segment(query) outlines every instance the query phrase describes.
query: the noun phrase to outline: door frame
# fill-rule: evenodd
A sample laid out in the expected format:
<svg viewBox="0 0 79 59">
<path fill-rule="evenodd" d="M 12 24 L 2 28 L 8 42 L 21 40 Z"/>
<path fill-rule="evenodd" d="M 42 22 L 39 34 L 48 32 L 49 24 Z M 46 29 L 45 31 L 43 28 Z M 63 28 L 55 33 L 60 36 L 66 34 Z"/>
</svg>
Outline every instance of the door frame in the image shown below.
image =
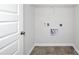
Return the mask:
<svg viewBox="0 0 79 59">
<path fill-rule="evenodd" d="M 15 52 L 14 55 L 23 55 L 24 51 L 23 47 L 23 43 L 24 35 L 19 34 L 22 32 L 20 31 L 24 31 L 23 26 L 23 4 L 18 4 L 18 31 L 19 35 L 17 39 L 18 39 L 18 51 Z"/>
</svg>

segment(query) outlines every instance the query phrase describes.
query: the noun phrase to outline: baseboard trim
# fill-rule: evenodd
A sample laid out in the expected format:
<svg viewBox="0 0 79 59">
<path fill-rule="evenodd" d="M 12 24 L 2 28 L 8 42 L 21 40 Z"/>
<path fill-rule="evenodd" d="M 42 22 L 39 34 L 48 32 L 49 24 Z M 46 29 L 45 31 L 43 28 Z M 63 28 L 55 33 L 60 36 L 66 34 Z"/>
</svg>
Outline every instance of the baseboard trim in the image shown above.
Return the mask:
<svg viewBox="0 0 79 59">
<path fill-rule="evenodd" d="M 73 44 L 71 43 L 35 43 L 35 46 L 73 46 Z"/>
<path fill-rule="evenodd" d="M 78 54 L 79 56 L 79 51 L 75 45 L 73 45 L 73 47 Z"/>
<path fill-rule="evenodd" d="M 26 55 L 30 55 L 30 54 L 36 45 L 37 46 L 73 46 L 74 50 L 75 49 L 78 54 L 79 54 L 79 51 L 76 46 L 72 43 L 35 43 L 32 48 L 31 48 L 27 54 L 23 54 Z M 26 52 L 25 50 L 24 52 Z"/>
<path fill-rule="evenodd" d="M 79 55 L 79 51 L 76 46 L 72 43 L 35 43 L 34 47 L 35 46 L 72 46 Z"/>
<path fill-rule="evenodd" d="M 25 51 L 24 55 L 30 55 L 35 46 L 33 45 L 31 49 L 30 49 L 28 53 L 27 54 L 25 49 L 24 53 Z"/>
</svg>

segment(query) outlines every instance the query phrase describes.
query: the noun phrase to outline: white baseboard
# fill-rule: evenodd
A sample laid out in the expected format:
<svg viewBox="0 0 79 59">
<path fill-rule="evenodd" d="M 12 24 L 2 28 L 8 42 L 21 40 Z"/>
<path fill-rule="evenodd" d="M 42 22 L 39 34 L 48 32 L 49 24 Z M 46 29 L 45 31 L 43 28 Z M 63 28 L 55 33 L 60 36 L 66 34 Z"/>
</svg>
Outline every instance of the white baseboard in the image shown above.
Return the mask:
<svg viewBox="0 0 79 59">
<path fill-rule="evenodd" d="M 35 46 L 73 46 L 73 44 L 71 43 L 35 43 Z"/>
<path fill-rule="evenodd" d="M 28 53 L 27 53 L 25 49 L 24 53 L 25 51 L 24 55 L 30 55 L 30 54 L 34 48 L 36 46 L 33 45 L 31 49 L 30 49 Z"/>
<path fill-rule="evenodd" d="M 73 46 L 73 47 L 79 55 L 79 51 L 76 46 L 72 43 L 35 43 L 32 48 L 31 48 L 27 54 L 24 55 L 30 55 L 30 54 L 35 46 Z M 25 50 L 24 52 L 26 52 Z"/>
<path fill-rule="evenodd" d="M 73 47 L 78 54 L 79 54 L 79 51 L 76 46 L 72 43 L 35 43 L 35 46 L 73 46 Z"/>
<path fill-rule="evenodd" d="M 77 47 L 74 45 L 73 46 L 73 47 L 78 54 L 79 56 L 79 51 Z"/>
</svg>

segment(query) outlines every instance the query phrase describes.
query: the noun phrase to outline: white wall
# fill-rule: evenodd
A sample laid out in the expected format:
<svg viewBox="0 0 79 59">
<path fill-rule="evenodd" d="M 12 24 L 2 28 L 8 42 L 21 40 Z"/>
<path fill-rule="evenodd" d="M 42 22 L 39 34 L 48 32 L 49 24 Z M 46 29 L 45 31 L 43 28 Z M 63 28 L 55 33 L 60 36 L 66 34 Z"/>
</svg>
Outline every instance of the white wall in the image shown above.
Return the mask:
<svg viewBox="0 0 79 59">
<path fill-rule="evenodd" d="M 24 42 L 24 50 L 25 54 L 29 54 L 32 48 L 34 43 L 33 44 L 34 38 L 34 8 L 29 5 L 24 5 L 23 8 L 24 14 L 23 12 L 24 18 L 24 31 L 26 32 Z"/>
<path fill-rule="evenodd" d="M 23 12 L 24 18 L 23 16 L 24 20 L 24 29 L 26 33 L 24 41 L 24 50 L 25 54 L 28 54 L 31 50 L 35 42 L 36 43 L 40 43 L 40 44 L 44 43 L 48 44 L 46 43 L 50 44 L 53 43 L 62 44 L 62 43 L 66 44 L 70 43 L 68 44 L 74 43 L 77 49 L 79 49 L 79 22 L 78 24 L 79 20 L 79 5 L 76 6 L 78 7 L 74 7 L 68 6 L 70 7 L 66 6 L 68 7 L 61 6 L 63 7 L 56 7 L 58 6 L 54 7 L 55 6 L 51 7 L 45 7 L 47 6 L 43 7 L 45 6 L 41 7 L 34 7 L 30 5 L 25 5 L 23 6 L 24 8 L 23 7 L 24 14 Z M 58 33 L 57 31 L 56 35 L 52 36 L 50 33 L 50 29 L 53 28 L 54 28 L 58 29 Z M 50 25 L 48 28 L 46 25 L 47 22 L 51 23 L 50 24 Z M 60 28 L 59 24 L 63 24 L 62 28 L 61 26 Z"/>
<path fill-rule="evenodd" d="M 79 52 L 79 5 L 77 5 L 75 9 L 76 14 L 74 15 L 76 16 L 75 19 L 76 23 L 75 24 L 75 32 L 76 30 L 75 35 L 76 33 L 75 37 L 75 41 L 74 39 L 75 45 Z"/>
<path fill-rule="evenodd" d="M 73 24 L 74 26 L 73 22 L 74 24 L 74 8 L 72 7 L 53 7 L 55 8 L 47 7 L 36 7 L 35 10 L 35 43 L 67 43 L 65 44 L 69 43 L 73 43 L 74 37 L 74 29 Z M 58 29 L 58 33 L 54 36 L 51 36 L 50 33 L 50 28 L 57 28 Z M 50 27 L 48 27 L 43 23 L 45 23 L 48 22 L 50 23 Z M 60 27 L 59 24 L 63 24 L 63 27 Z"/>
</svg>

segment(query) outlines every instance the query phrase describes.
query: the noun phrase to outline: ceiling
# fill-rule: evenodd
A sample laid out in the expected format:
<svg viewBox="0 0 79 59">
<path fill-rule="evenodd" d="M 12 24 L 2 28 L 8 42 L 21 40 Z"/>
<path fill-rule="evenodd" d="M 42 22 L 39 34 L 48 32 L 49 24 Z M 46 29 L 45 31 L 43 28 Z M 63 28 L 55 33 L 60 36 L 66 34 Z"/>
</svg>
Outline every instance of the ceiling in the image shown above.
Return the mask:
<svg viewBox="0 0 79 59">
<path fill-rule="evenodd" d="M 31 4 L 31 6 L 36 7 L 74 7 L 78 5 L 76 4 Z"/>
</svg>

